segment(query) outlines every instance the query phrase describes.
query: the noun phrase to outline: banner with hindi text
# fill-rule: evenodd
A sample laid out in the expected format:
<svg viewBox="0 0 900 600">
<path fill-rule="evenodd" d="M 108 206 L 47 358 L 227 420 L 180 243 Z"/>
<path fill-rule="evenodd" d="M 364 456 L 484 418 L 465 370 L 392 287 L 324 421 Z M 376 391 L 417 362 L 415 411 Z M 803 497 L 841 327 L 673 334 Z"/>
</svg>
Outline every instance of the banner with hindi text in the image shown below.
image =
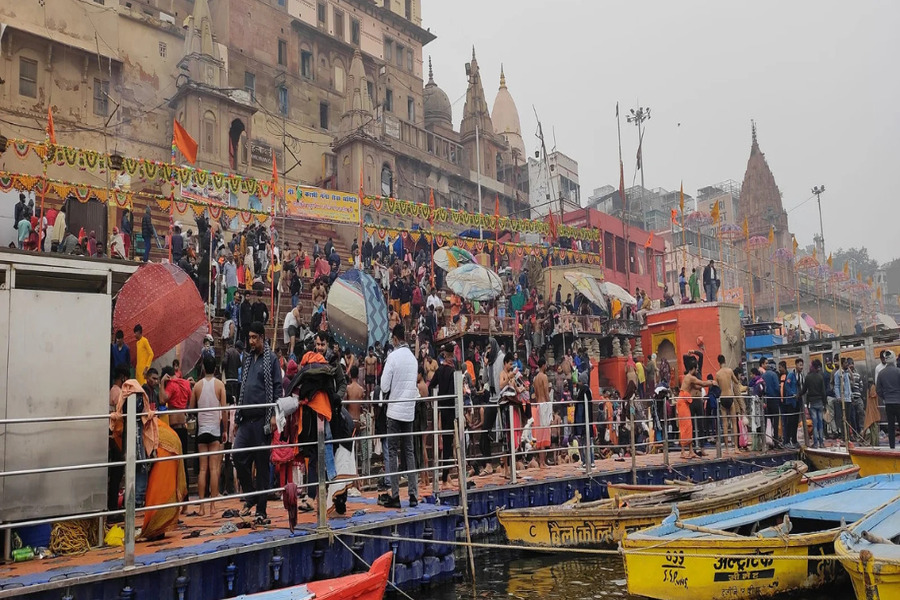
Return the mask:
<svg viewBox="0 0 900 600">
<path fill-rule="evenodd" d="M 358 224 L 360 212 L 360 203 L 358 194 L 301 186 L 288 187 L 286 193 L 286 211 L 288 216 L 312 220 Z"/>
</svg>

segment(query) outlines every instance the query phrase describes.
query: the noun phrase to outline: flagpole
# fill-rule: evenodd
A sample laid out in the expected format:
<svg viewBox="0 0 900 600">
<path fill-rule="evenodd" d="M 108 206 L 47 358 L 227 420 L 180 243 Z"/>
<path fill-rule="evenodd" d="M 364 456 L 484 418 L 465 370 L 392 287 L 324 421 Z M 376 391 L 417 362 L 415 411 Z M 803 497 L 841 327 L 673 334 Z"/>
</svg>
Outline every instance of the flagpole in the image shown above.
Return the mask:
<svg viewBox="0 0 900 600">
<path fill-rule="evenodd" d="M 175 195 L 174 193 L 176 180 L 174 175 L 175 169 L 172 170 L 173 175 L 170 181 L 170 189 L 169 226 L 168 255 L 169 263 L 172 263 L 173 254 L 172 253 L 172 242 L 174 230 L 174 221 Z M 175 124 L 173 120 L 173 133 L 171 151 L 171 163 L 174 167 L 176 160 L 176 151 Z M 145 244 L 150 243 L 149 240 L 145 240 Z"/>
<path fill-rule="evenodd" d="M 616 108 L 617 131 L 618 141 L 618 148 L 620 168 L 620 195 L 622 203 L 622 213 L 623 235 L 625 241 L 626 255 L 630 246 L 629 241 L 629 225 L 627 213 L 627 199 L 624 186 L 624 167 L 622 155 L 621 132 L 619 109 L 619 105 L 617 101 Z M 626 285 L 630 290 L 630 256 L 628 261 L 626 261 Z"/>
<path fill-rule="evenodd" d="M 358 204 L 358 219 L 359 223 L 358 238 L 358 258 L 360 271 L 364 272 L 364 267 L 362 257 L 364 231 L 363 226 L 362 201 L 364 194 L 364 164 L 361 162 L 360 173 L 360 180 Z"/>
<path fill-rule="evenodd" d="M 278 185 L 277 162 L 274 149 L 272 153 L 273 161 L 273 178 L 271 190 L 271 210 L 269 238 L 269 252 L 270 250 L 269 268 L 272 274 L 270 285 L 270 304 L 271 308 L 270 313 L 270 321 L 274 326 L 277 316 L 277 308 L 275 304 L 275 288 L 276 272 L 274 262 L 274 248 L 275 240 L 272 234 L 275 230 L 276 216 L 276 205 L 278 194 Z M 273 332 L 273 348 L 275 335 Z"/>
<path fill-rule="evenodd" d="M 41 201 L 40 216 L 38 220 L 38 241 L 37 252 L 43 252 L 43 247 L 45 234 L 43 225 L 45 217 L 44 214 L 45 200 L 47 185 L 47 167 L 50 157 L 51 145 L 55 145 L 55 130 L 52 119 L 52 106 L 48 106 L 48 123 L 45 132 L 45 153 L 42 159 Z"/>
</svg>

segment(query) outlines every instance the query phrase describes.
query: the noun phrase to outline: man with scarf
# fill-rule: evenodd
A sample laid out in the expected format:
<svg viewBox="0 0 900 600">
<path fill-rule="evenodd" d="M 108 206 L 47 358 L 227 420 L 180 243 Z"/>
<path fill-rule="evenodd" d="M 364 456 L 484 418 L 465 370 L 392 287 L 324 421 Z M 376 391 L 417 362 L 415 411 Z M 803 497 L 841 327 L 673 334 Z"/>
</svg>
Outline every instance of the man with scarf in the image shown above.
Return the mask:
<svg viewBox="0 0 900 600">
<path fill-rule="evenodd" d="M 493 466 L 490 457 L 490 436 L 499 415 L 498 410 L 499 395 L 501 390 L 500 381 L 500 374 L 503 368 L 505 354 L 501 350 L 495 338 L 491 337 L 489 341 L 489 348 L 485 356 L 485 378 L 490 395 L 490 404 L 484 410 L 484 418 L 479 442 L 481 456 L 485 458 L 479 475 L 490 475 L 493 471 Z M 506 462 L 504 456 L 501 460 L 501 465 L 505 470 Z"/>
<path fill-rule="evenodd" d="M 265 340 L 265 329 L 263 323 L 255 320 L 248 328 L 249 348 L 242 369 L 242 384 L 235 421 L 237 425 L 233 448 L 237 450 L 270 445 L 272 431 L 270 422 L 274 416 L 274 403 L 282 394 L 282 378 L 278 363 Z M 270 477 L 269 449 L 262 449 L 235 453 L 234 462 L 242 489 L 245 493 L 262 492 L 267 489 Z M 245 498 L 241 516 L 248 516 L 255 506 L 256 510 L 255 519 L 262 524 L 267 520 L 267 493 L 258 493 Z M 245 408 L 241 407 L 262 404 L 268 407 Z M 255 480 L 252 475 L 254 464 L 256 468 Z"/>
</svg>

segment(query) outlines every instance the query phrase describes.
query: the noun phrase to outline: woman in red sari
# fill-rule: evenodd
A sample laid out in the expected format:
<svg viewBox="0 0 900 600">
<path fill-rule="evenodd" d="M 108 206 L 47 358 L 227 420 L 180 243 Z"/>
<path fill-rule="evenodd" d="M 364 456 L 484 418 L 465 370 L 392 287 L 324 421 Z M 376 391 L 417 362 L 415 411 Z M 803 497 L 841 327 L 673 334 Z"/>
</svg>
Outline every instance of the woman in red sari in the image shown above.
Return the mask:
<svg viewBox="0 0 900 600">
<path fill-rule="evenodd" d="M 187 495 L 187 486 L 183 460 L 168 460 L 154 463 L 150 472 L 146 496 L 146 506 L 150 507 L 182 501 Z M 152 540 L 164 537 L 165 533 L 178 525 L 179 507 L 145 510 L 141 535 L 141 539 Z M 159 458 L 181 455 L 183 451 L 179 437 L 168 425 L 160 421 L 158 425 L 159 435 L 159 445 L 156 452 Z"/>
</svg>

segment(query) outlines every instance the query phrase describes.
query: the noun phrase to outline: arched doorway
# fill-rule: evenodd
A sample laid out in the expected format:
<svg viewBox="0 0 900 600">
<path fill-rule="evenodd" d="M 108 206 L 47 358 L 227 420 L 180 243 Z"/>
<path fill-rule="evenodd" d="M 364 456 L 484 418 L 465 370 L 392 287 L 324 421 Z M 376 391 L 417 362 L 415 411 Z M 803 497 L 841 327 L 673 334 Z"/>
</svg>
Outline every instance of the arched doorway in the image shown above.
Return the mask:
<svg viewBox="0 0 900 600">
<path fill-rule="evenodd" d="M 229 144 L 229 163 L 232 170 L 235 171 L 238 169 L 238 150 L 241 136 L 245 131 L 245 127 L 243 123 L 240 119 L 234 119 L 231 123 L 228 136 Z"/>
</svg>

